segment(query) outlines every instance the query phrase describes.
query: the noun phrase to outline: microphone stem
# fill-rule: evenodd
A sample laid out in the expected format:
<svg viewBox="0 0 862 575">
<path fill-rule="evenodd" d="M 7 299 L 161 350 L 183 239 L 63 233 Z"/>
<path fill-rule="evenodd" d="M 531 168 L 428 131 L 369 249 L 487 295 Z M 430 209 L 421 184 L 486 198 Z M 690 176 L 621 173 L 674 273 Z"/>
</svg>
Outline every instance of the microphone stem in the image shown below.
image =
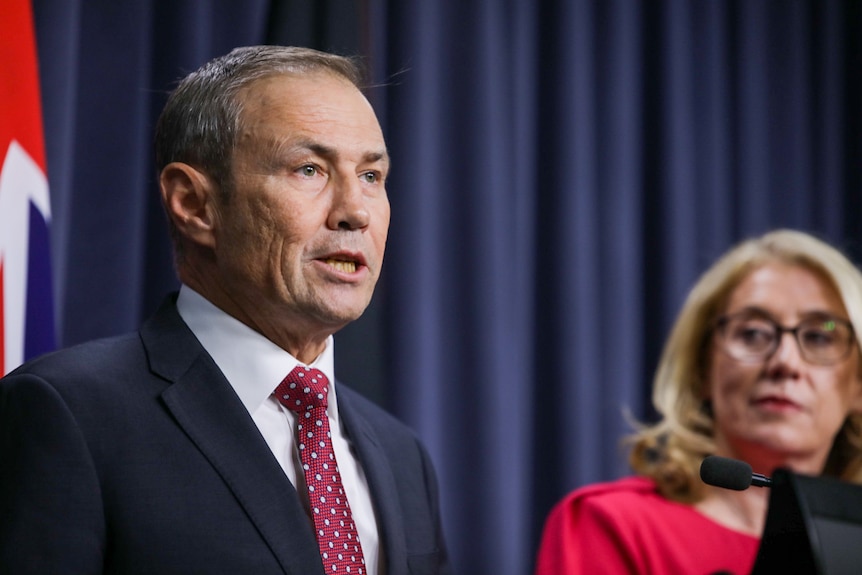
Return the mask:
<svg viewBox="0 0 862 575">
<path fill-rule="evenodd" d="M 752 473 L 752 479 L 751 484 L 758 487 L 770 487 L 773 481 L 768 477 L 764 475 L 757 473 Z"/>
</svg>

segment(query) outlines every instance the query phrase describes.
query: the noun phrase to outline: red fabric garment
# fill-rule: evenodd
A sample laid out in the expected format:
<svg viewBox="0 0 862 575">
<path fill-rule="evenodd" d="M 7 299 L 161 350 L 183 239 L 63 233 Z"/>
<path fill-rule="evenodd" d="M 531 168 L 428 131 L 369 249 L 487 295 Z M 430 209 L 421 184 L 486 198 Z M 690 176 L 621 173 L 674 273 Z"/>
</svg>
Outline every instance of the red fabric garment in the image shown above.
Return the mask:
<svg viewBox="0 0 862 575">
<path fill-rule="evenodd" d="M 748 575 L 753 565 L 759 544 L 759 538 L 729 529 L 706 517 L 690 506 L 670 501 L 660 495 L 653 480 L 641 477 L 629 477 L 612 482 L 589 485 L 574 491 L 554 507 L 547 519 L 537 558 L 535 575 L 596 575 L 601 574 L 698 575 L 723 574 Z"/>
</svg>

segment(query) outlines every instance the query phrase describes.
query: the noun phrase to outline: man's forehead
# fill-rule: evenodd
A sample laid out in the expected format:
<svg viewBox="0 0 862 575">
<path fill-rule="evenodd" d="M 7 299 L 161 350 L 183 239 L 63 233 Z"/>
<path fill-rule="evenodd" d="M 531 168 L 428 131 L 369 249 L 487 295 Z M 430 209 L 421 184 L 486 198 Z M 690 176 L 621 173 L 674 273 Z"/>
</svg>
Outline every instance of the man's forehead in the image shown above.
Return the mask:
<svg viewBox="0 0 862 575">
<path fill-rule="evenodd" d="M 316 74 L 312 76 L 281 75 L 264 78 L 248 86 L 237 98 L 240 116 L 243 122 L 266 122 L 281 118 L 295 123 L 311 125 L 318 122 L 324 125 L 328 122 L 335 122 L 346 127 L 356 124 L 367 130 L 369 123 L 379 130 L 379 123 L 374 109 L 361 91 L 348 80 L 333 74 Z"/>
<path fill-rule="evenodd" d="M 339 79 L 339 83 L 326 85 L 303 77 L 301 85 L 296 84 L 292 78 L 289 82 L 258 82 L 256 87 L 248 92 L 240 103 L 240 138 L 252 137 L 270 141 L 270 145 L 279 146 L 331 147 L 336 148 L 349 143 L 353 147 L 370 148 L 362 151 L 385 153 L 385 146 L 382 131 L 374 110 L 358 89 L 346 80 Z"/>
<path fill-rule="evenodd" d="M 273 104 L 279 103 L 284 99 L 283 92 L 294 93 L 300 96 L 304 94 L 312 94 L 320 92 L 331 93 L 336 92 L 345 96 L 354 95 L 365 100 L 361 90 L 351 80 L 332 71 L 323 69 L 303 72 L 287 71 L 279 71 L 267 74 L 246 83 L 237 93 L 237 99 L 241 102 L 255 101 Z"/>
</svg>

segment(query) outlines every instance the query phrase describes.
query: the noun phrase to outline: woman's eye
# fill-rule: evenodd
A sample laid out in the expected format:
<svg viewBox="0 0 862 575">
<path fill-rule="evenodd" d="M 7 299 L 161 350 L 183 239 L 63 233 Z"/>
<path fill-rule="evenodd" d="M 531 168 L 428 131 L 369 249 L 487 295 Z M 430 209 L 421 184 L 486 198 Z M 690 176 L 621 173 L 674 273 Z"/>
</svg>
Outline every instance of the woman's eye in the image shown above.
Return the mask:
<svg viewBox="0 0 862 575">
<path fill-rule="evenodd" d="M 813 346 L 818 346 L 822 347 L 832 345 L 836 338 L 836 333 L 818 329 L 808 329 L 802 332 L 802 336 L 806 344 Z"/>
<path fill-rule="evenodd" d="M 744 340 L 751 341 L 757 341 L 769 339 L 771 335 L 769 332 L 759 329 L 754 328 L 750 328 L 742 332 L 742 336 Z"/>
<path fill-rule="evenodd" d="M 739 326 L 735 333 L 735 338 L 743 342 L 747 345 L 764 345 L 770 343 L 774 337 L 774 332 L 764 326 L 747 325 Z"/>
</svg>

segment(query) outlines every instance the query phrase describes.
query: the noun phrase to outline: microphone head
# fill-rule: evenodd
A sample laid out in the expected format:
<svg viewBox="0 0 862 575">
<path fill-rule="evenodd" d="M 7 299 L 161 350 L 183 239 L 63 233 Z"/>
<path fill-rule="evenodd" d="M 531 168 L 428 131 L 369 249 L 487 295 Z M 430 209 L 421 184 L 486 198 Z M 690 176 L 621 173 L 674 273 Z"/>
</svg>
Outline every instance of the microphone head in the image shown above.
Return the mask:
<svg viewBox="0 0 862 575">
<path fill-rule="evenodd" d="M 752 467 L 746 462 L 739 460 L 717 456 L 706 456 L 701 465 L 700 472 L 701 480 L 710 485 L 739 491 L 746 490 L 752 483 L 753 474 Z"/>
</svg>

